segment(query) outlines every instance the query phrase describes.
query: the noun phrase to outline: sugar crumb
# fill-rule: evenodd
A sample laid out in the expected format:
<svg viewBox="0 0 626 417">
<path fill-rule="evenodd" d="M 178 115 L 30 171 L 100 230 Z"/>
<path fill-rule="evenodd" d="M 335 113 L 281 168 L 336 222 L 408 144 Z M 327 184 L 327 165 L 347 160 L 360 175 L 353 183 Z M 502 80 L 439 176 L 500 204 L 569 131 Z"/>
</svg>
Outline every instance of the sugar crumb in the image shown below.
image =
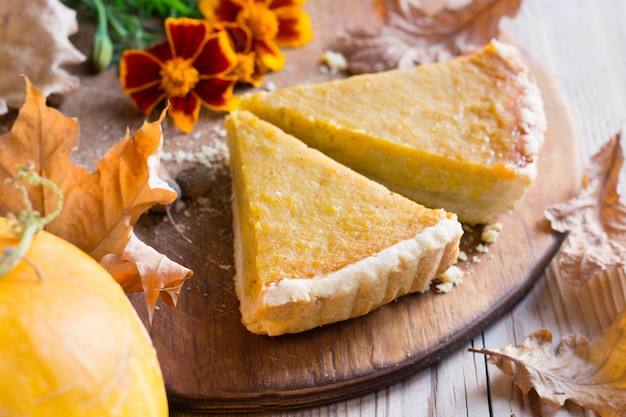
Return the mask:
<svg viewBox="0 0 626 417">
<path fill-rule="evenodd" d="M 222 125 L 215 125 L 212 130 L 212 131 L 220 137 L 225 137 L 227 132 L 226 131 Z"/>
<path fill-rule="evenodd" d="M 190 151 L 178 150 L 171 152 L 161 152 L 161 160 L 165 162 L 173 162 L 180 164 L 187 162 L 199 163 L 209 168 L 222 168 L 229 165 L 229 154 L 227 144 L 223 141 L 217 141 L 211 145 L 202 145 L 199 151 Z M 215 132 L 219 135 L 223 134 L 219 131 Z"/>
</svg>

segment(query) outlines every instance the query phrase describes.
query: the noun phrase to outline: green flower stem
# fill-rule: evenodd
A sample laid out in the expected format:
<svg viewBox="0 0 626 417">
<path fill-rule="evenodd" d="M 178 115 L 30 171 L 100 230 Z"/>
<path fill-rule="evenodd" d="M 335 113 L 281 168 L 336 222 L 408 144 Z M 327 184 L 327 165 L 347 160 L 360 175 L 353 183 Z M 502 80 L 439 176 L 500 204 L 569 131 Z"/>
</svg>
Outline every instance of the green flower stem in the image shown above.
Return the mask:
<svg viewBox="0 0 626 417">
<path fill-rule="evenodd" d="M 10 213 L 8 217 L 11 224 L 13 233 L 21 239 L 17 246 L 10 246 L 5 248 L 0 259 L 0 277 L 5 276 L 23 260 L 36 234 L 61 213 L 63 201 L 63 193 L 55 183 L 48 179 L 42 177 L 35 172 L 21 166 L 18 170 L 18 175 L 16 179 L 9 179 L 21 191 L 26 208 L 20 212 L 19 216 Z M 40 213 L 32 208 L 32 204 L 29 198 L 27 188 L 18 181 L 24 181 L 34 186 L 39 185 L 49 187 L 53 192 L 57 198 L 57 202 L 56 209 L 43 218 Z"/>
<path fill-rule="evenodd" d="M 98 22 L 97 29 L 94 40 L 94 45 L 92 53 L 92 59 L 95 69 L 99 72 L 108 67 L 111 63 L 113 55 L 113 44 L 108 32 L 108 23 L 106 10 L 101 0 L 94 0 L 94 4 L 96 8 L 98 17 Z"/>
<path fill-rule="evenodd" d="M 93 0 L 97 11 L 98 19 L 98 29 L 100 30 L 104 30 L 106 33 L 107 24 L 107 20 L 106 11 L 104 6 L 101 0 Z"/>
</svg>

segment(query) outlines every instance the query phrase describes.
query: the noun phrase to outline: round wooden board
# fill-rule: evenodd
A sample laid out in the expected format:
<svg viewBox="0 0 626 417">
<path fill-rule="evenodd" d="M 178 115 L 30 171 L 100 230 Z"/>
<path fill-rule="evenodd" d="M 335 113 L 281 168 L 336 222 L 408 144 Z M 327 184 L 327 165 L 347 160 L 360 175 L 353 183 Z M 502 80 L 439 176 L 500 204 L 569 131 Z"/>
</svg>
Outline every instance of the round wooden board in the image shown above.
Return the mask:
<svg viewBox="0 0 626 417">
<path fill-rule="evenodd" d="M 140 238 L 175 260 L 193 269 L 195 275 L 184 285 L 176 309 L 159 303 L 149 330 L 158 354 L 172 408 L 189 411 L 239 411 L 312 405 L 357 395 L 383 387 L 433 363 L 465 344 L 482 329 L 514 305 L 532 286 L 558 248 L 562 237 L 553 233 L 543 215 L 544 207 L 571 197 L 578 187 L 578 156 L 573 124 L 566 104 L 551 76 L 531 63 L 532 73 L 543 93 L 549 126 L 544 147 L 540 155 L 538 178 L 515 212 L 497 218 L 505 226 L 496 243 L 490 245 L 488 253 L 476 252 L 481 229 L 466 232 L 461 246 L 470 259 L 459 264 L 465 272 L 463 283 L 446 294 L 426 293 L 406 296 L 363 317 L 301 333 L 273 338 L 251 334 L 242 326 L 232 279 L 234 275 L 230 202 L 231 189 L 227 166 L 218 164 L 210 168 L 195 162 L 164 162 L 174 177 L 181 170 L 193 173 L 211 188 L 199 199 L 185 201 L 185 207 L 173 213 L 175 221 L 192 241 L 190 245 L 179 238 L 162 213 L 145 214 L 135 229 Z M 61 100 L 57 105 L 64 115 L 80 119 L 82 141 L 74 159 L 91 167 L 103 153 L 123 136 L 127 127 L 132 131 L 139 128 L 144 118 L 121 92 L 114 67 L 96 76 L 82 68 L 80 90 Z M 319 58 L 325 50 L 337 48 L 337 32 L 349 22 L 374 25 L 379 23 L 378 17 L 358 0 L 343 1 L 317 0 L 306 5 L 312 19 L 316 38 L 310 45 L 287 52 L 287 68 L 267 78 L 278 87 L 307 82 L 318 82 L 338 77 L 319 70 Z M 177 131 L 167 119 L 164 123 L 164 150 L 171 154 L 201 152 L 205 145 L 224 153 L 224 138 L 219 132 L 223 116 L 204 111 L 202 119 L 189 136 Z M 94 27 L 81 24 L 81 31 L 72 41 L 87 53 Z M 131 299 L 145 323 L 147 315 L 141 295 L 132 295 Z M 0 117 L 1 132 L 10 127 L 16 112 Z"/>
</svg>

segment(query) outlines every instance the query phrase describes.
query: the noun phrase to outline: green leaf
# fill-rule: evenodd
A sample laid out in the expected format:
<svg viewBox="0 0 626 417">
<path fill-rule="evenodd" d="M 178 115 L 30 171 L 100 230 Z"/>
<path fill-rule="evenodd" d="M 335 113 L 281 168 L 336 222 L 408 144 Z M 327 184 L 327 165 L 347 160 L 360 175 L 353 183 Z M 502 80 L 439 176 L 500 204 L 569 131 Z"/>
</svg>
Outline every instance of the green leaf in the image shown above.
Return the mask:
<svg viewBox="0 0 626 417">
<path fill-rule="evenodd" d="M 125 49 L 143 49 L 163 40 L 163 21 L 168 17 L 183 17 L 202 18 L 201 14 L 197 7 L 198 0 L 101 0 L 104 7 L 107 22 L 114 48 L 113 55 L 113 62 L 117 61 Z M 81 19 L 97 21 L 98 17 L 97 9 L 94 0 L 61 0 L 64 4 L 76 10 Z"/>
</svg>

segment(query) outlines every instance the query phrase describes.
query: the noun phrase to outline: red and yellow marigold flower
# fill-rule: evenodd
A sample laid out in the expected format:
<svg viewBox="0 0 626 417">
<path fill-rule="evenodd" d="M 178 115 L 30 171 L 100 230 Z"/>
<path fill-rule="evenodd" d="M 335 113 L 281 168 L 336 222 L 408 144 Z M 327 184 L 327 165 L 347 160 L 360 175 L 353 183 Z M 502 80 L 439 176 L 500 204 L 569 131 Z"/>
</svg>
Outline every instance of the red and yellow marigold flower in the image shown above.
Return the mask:
<svg viewBox="0 0 626 417">
<path fill-rule="evenodd" d="M 213 24 L 219 24 L 219 22 L 235 22 L 249 29 L 252 37 L 252 50 L 256 55 L 256 65 L 261 73 L 281 70 L 285 64 L 285 57 L 279 47 L 299 47 L 308 43 L 314 37 L 309 16 L 302 8 L 306 0 L 200 0 L 198 7 L 208 21 Z"/>
<path fill-rule="evenodd" d="M 237 57 L 228 34 L 223 30 L 216 31 L 207 21 L 187 18 L 168 18 L 165 22 L 167 41 L 145 50 L 128 50 L 124 52 L 120 64 L 120 80 L 124 92 L 130 96 L 134 104 L 147 115 L 157 106 L 168 99 L 169 103 L 168 115 L 173 119 L 175 125 L 184 132 L 189 132 L 198 121 L 201 104 L 213 110 L 230 111 L 237 105 L 237 98 L 232 92 L 238 78 L 230 74 L 237 64 Z"/>
<path fill-rule="evenodd" d="M 217 30 L 225 30 L 231 39 L 237 58 L 237 65 L 230 74 L 236 76 L 239 82 L 258 86 L 263 83 L 263 75 L 256 63 L 256 54 L 252 49 L 252 34 L 248 28 L 235 22 L 222 22 L 215 25 Z"/>
</svg>

